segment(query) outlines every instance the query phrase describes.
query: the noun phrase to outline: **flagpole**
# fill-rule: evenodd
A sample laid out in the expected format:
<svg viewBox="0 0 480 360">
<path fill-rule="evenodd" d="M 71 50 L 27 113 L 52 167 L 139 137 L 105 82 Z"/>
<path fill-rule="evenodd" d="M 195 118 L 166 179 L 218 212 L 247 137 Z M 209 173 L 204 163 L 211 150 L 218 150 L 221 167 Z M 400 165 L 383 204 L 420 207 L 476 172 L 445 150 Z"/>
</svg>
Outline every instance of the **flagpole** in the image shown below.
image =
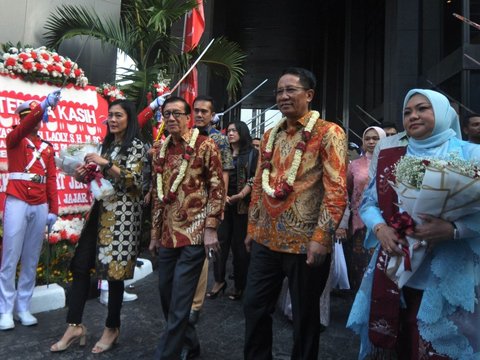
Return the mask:
<svg viewBox="0 0 480 360">
<path fill-rule="evenodd" d="M 183 76 L 175 85 L 171 90 L 172 93 L 176 90 L 183 81 L 195 67 L 204 55 L 210 46 L 211 46 L 215 39 L 212 39 L 210 42 L 202 52 L 192 65 L 188 70 Z"/>
<path fill-rule="evenodd" d="M 480 25 L 476 23 L 465 17 L 455 13 L 452 13 L 453 16 L 465 23 L 477 29 L 478 30 L 480 30 Z"/>
<path fill-rule="evenodd" d="M 262 86 L 269 80 L 267 79 L 266 79 L 256 87 L 242 98 L 223 112 L 220 114 L 224 115 L 230 111 L 247 98 Z"/>
<path fill-rule="evenodd" d="M 182 53 L 185 53 L 185 49 L 186 33 L 187 17 L 190 15 L 188 14 L 194 11 L 192 10 L 189 11 L 189 12 L 185 14 L 184 19 L 183 33 L 182 46 Z M 177 92 L 177 96 L 180 96 L 180 89 L 178 88 Z M 173 94 L 173 91 L 172 92 Z"/>
<path fill-rule="evenodd" d="M 255 119 L 264 114 L 268 111 L 271 110 L 277 106 L 277 104 L 274 104 L 266 109 L 260 113 L 245 121 L 246 124 L 249 125 Z"/>
<path fill-rule="evenodd" d="M 277 112 L 267 119 L 266 119 L 264 123 L 263 123 L 265 126 L 271 123 L 271 121 L 270 120 L 272 119 L 280 113 L 280 111 L 277 111 Z M 256 129 L 260 127 L 263 124 L 259 124 L 254 128 L 252 128 L 251 132 Z M 270 122 L 268 122 L 269 120 Z"/>
</svg>

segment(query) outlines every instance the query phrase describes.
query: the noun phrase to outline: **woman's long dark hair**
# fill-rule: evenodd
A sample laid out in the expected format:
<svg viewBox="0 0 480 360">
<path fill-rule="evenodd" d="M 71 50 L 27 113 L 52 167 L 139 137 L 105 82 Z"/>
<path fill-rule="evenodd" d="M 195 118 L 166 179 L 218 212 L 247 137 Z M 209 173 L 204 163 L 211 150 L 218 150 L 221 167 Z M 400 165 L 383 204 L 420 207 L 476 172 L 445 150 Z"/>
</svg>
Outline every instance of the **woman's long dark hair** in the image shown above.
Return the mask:
<svg viewBox="0 0 480 360">
<path fill-rule="evenodd" d="M 116 100 L 109 104 L 109 111 L 113 105 L 118 105 L 126 112 L 128 121 L 127 126 L 125 133 L 119 153 L 126 153 L 127 150 L 131 145 L 134 138 L 139 138 L 139 127 L 136 113 L 136 109 L 134 105 L 131 101 L 125 100 Z M 102 152 L 106 151 L 114 140 L 114 135 L 110 131 L 107 124 L 107 133 L 104 139 L 102 147 Z"/>
<path fill-rule="evenodd" d="M 227 129 L 228 131 L 228 127 L 232 124 L 234 125 L 239 135 L 239 148 L 240 146 L 239 153 L 241 153 L 246 152 L 250 150 L 252 146 L 252 140 L 248 126 L 243 122 L 241 121 L 233 121 L 228 124 Z"/>
</svg>

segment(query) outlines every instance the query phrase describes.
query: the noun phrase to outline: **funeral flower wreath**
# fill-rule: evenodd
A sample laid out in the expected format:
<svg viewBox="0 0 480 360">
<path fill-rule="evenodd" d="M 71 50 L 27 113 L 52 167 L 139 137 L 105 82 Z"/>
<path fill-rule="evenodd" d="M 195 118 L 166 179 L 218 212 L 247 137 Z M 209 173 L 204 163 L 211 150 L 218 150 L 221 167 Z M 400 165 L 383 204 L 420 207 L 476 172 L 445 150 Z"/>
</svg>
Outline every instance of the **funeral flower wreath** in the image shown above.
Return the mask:
<svg viewBox="0 0 480 360">
<path fill-rule="evenodd" d="M 22 48 L 10 47 L 7 51 L 2 53 L 0 57 L 0 74 L 15 75 L 20 76 L 26 80 L 38 80 L 61 84 L 65 79 L 69 82 L 81 87 L 85 87 L 88 83 L 88 79 L 85 75 L 83 70 L 74 62 L 67 57 L 62 56 L 55 52 L 47 50 L 45 46 L 37 48 Z"/>
</svg>

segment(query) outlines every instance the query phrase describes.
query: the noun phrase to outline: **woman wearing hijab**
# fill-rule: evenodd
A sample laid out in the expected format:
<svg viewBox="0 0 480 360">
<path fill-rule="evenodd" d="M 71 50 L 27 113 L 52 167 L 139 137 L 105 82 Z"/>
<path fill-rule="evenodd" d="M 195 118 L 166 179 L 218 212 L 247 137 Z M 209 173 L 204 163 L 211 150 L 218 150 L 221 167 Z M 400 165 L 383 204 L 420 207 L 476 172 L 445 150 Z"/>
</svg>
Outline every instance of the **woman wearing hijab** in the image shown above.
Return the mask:
<svg viewBox="0 0 480 360">
<path fill-rule="evenodd" d="M 393 166 L 404 154 L 419 157 L 446 158 L 448 154 L 457 153 L 461 159 L 480 161 L 480 147 L 461 140 L 460 126 L 457 115 L 445 96 L 432 90 L 413 89 L 407 93 L 403 108 L 403 123 L 409 139 L 407 146 L 393 146 L 380 150 L 378 157 L 377 174 L 366 189 L 360 209 L 360 215 L 367 228 L 365 247 L 370 248 L 376 244 L 377 248 L 368 267 L 352 308 L 347 326 L 359 334 L 361 338 L 360 359 L 370 356 L 375 359 L 395 356 L 399 359 L 480 359 L 480 310 L 478 301 L 480 293 L 480 213 L 471 214 L 452 222 L 428 215 L 421 215 L 422 223 L 416 225 L 410 237 L 426 241 L 428 249 L 419 267 L 400 290 L 386 274 L 384 265 L 391 256 L 403 256 L 400 245 L 407 245 L 407 241 L 399 236 L 391 225 L 390 217 L 398 211 L 396 194 L 388 184 L 388 180 L 394 180 Z"/>
<path fill-rule="evenodd" d="M 362 144 L 363 153 L 359 158 L 354 160 L 349 164 L 347 172 L 347 187 L 350 199 L 349 211 L 345 211 L 344 218 L 336 234 L 337 239 L 347 239 L 348 235 L 352 236 L 349 242 L 345 242 L 348 259 L 348 265 L 350 285 L 351 289 L 358 290 L 365 270 L 368 264 L 370 254 L 368 250 L 363 248 L 363 243 L 366 231 L 365 226 L 360 217 L 359 212 L 359 208 L 363 193 L 368 184 L 368 171 L 374 149 L 379 140 L 387 137 L 385 132 L 381 127 L 371 126 L 363 131 Z"/>
</svg>

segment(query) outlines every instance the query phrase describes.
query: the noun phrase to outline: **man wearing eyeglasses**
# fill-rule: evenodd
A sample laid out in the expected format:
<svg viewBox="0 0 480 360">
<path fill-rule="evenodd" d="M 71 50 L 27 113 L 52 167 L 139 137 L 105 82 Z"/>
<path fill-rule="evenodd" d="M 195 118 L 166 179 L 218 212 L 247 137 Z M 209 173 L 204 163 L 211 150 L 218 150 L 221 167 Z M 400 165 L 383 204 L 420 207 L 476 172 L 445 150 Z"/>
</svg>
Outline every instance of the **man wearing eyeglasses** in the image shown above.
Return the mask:
<svg viewBox="0 0 480 360">
<path fill-rule="evenodd" d="M 152 252 L 158 247 L 159 283 L 161 304 L 167 324 L 155 353 L 155 359 L 189 359 L 199 355 L 200 347 L 195 328 L 189 321 L 189 315 L 195 291 L 206 255 L 211 251 L 218 251 L 217 227 L 220 223 L 225 191 L 222 176 L 221 157 L 216 145 L 209 137 L 199 134 L 198 129 L 188 129 L 191 110 L 187 102 L 181 97 L 170 97 L 162 104 L 162 113 L 169 136 L 153 159 L 153 189 L 152 238 L 149 248 Z"/>
<path fill-rule="evenodd" d="M 228 188 L 229 171 L 234 168 L 233 162 L 233 158 L 227 137 L 222 134 L 212 124 L 215 114 L 214 100 L 211 96 L 201 95 L 194 100 L 193 106 L 195 125 L 201 132 L 209 136 L 215 143 L 220 151 L 222 163 L 222 174 L 225 186 L 225 192 Z M 205 261 L 194 298 L 190 315 L 190 322 L 195 325 L 198 320 L 200 311 L 203 306 L 206 292 L 208 276 L 208 257 Z M 216 283 L 211 291 L 215 292 L 218 291 Z"/>
<path fill-rule="evenodd" d="M 259 166 L 254 182 L 249 212 L 248 234 L 245 243 L 251 254 L 247 283 L 244 297 L 245 331 L 244 358 L 248 360 L 272 359 L 272 315 L 285 275 L 288 281 L 292 305 L 294 335 L 291 359 L 317 359 L 320 333 L 320 318 L 319 301 L 329 274 L 332 237 L 342 217 L 346 204 L 346 171 L 347 143 L 344 131 L 336 124 L 320 119 L 318 112 L 309 110 L 313 99 L 316 80 L 310 71 L 300 68 L 288 68 L 279 78 L 275 92 L 277 106 L 284 116 L 276 126 L 265 133 L 261 144 Z"/>
</svg>

